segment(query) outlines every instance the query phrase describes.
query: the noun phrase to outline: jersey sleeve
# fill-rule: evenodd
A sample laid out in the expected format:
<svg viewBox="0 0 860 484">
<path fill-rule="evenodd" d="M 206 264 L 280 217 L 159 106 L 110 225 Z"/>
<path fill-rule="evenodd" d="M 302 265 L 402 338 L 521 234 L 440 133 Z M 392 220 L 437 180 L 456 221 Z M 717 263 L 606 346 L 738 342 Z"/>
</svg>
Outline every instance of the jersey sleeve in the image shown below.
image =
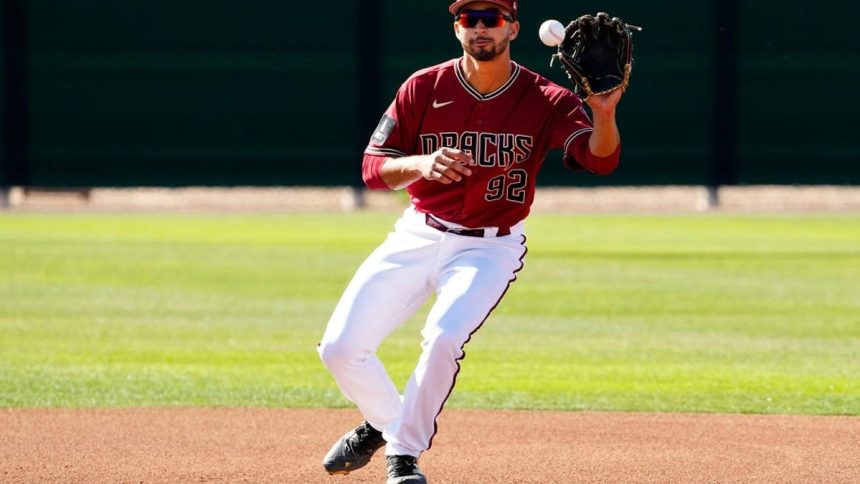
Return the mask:
<svg viewBox="0 0 860 484">
<path fill-rule="evenodd" d="M 378 125 L 374 131 L 364 152 L 362 167 L 362 176 L 365 183 L 370 189 L 384 189 L 388 188 L 380 176 L 380 169 L 386 158 L 399 158 L 415 154 L 418 120 L 414 118 L 419 109 L 415 109 L 420 86 L 417 78 L 413 76 L 405 82 L 398 90 L 394 99 L 383 115 Z"/>
<path fill-rule="evenodd" d="M 417 115 L 421 110 L 416 108 L 419 104 L 418 98 L 421 86 L 420 80 L 414 76 L 406 80 L 398 90 L 393 101 L 383 115 L 376 129 L 373 133 L 365 150 L 365 154 L 390 157 L 403 157 L 415 154 L 418 124 Z"/>
<path fill-rule="evenodd" d="M 400 157 L 407 156 L 407 150 L 405 146 L 404 140 L 408 139 L 404 130 L 404 118 L 402 108 L 398 107 L 398 99 L 395 99 L 383 115 L 378 125 L 374 131 L 364 152 L 366 155 L 370 155 L 392 157 Z"/>
<path fill-rule="evenodd" d="M 581 100 L 571 92 L 567 91 L 561 93 L 556 100 L 555 115 L 552 122 L 551 148 L 560 148 L 564 150 L 564 163 L 567 168 L 573 171 L 587 171 L 601 175 L 608 175 L 617 167 L 620 156 L 620 146 L 611 154 L 605 157 L 599 157 L 591 153 L 588 144 L 590 136 L 593 131 L 593 125 L 584 108 Z"/>
<path fill-rule="evenodd" d="M 380 173 L 381 168 L 386 159 L 386 156 L 372 155 L 365 153 L 363 157 L 362 168 L 362 178 L 366 186 L 371 189 L 384 190 L 390 190 L 390 188 L 384 181 Z"/>
</svg>

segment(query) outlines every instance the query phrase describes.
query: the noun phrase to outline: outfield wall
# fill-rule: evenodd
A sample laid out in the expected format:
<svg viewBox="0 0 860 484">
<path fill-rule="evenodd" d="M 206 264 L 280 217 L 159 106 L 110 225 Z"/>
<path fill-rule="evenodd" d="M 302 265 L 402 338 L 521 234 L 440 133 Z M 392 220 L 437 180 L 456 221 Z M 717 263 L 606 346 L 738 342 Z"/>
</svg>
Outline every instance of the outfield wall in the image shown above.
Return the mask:
<svg viewBox="0 0 860 484">
<path fill-rule="evenodd" d="M 5 13 L 11 4 L 23 5 L 26 60 L 27 133 L 24 141 L 3 126 L 0 185 L 60 186 L 347 185 L 359 183 L 360 154 L 372 128 L 400 84 L 412 71 L 459 55 L 445 2 L 376 0 L 359 2 L 336 0 L 325 3 L 221 0 L 215 1 L 3 0 L 0 15 L 17 26 Z M 860 80 L 860 37 L 850 28 L 839 28 L 837 18 L 860 18 L 860 4 L 844 0 L 825 0 L 814 5 L 789 1 L 737 2 L 733 23 L 719 18 L 728 0 L 700 2 L 583 1 L 576 3 L 548 0 L 521 3 L 522 34 L 513 44 L 514 59 L 562 84 L 568 82 L 560 69 L 548 67 L 551 50 L 540 44 L 536 32 L 541 20 L 555 17 L 563 20 L 601 8 L 645 29 L 636 35 L 633 81 L 618 113 L 625 144 L 621 168 L 610 179 L 564 172 L 558 151 L 551 153 L 538 182 L 543 185 L 705 185 L 713 183 L 715 161 L 730 143 L 730 184 L 860 184 L 860 150 L 854 113 L 860 110 L 860 97 L 853 91 Z M 24 143 L 27 169 L 15 176 L 6 146 Z M 737 51 L 720 54 L 716 45 L 728 28 Z M 0 82 L 8 108 L 7 79 L 20 74 L 6 68 Z M 736 71 L 736 76 L 722 76 L 727 61 Z M 727 94 L 733 106 L 720 104 Z"/>
</svg>

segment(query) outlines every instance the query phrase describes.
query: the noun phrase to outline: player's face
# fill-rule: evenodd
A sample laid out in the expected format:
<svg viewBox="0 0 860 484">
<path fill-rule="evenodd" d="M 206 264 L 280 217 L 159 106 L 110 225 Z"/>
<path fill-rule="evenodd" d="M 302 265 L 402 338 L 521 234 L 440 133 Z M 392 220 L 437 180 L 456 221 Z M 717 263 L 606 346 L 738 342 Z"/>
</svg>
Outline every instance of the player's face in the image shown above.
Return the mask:
<svg viewBox="0 0 860 484">
<path fill-rule="evenodd" d="M 455 33 L 466 53 L 478 61 L 490 61 L 507 52 L 509 42 L 515 38 L 519 29 L 519 23 L 512 20 L 509 12 L 505 10 L 500 10 L 496 4 L 485 2 L 474 2 L 467 5 L 461 12 L 454 24 Z"/>
</svg>

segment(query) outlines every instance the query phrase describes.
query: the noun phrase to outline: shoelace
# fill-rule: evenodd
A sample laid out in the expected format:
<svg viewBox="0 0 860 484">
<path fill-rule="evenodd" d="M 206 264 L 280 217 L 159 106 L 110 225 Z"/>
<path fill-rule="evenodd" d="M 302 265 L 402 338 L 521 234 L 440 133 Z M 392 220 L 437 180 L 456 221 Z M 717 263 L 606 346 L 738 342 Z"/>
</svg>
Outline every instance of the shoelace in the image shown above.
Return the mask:
<svg viewBox="0 0 860 484">
<path fill-rule="evenodd" d="M 364 423 L 355 429 L 355 434 L 356 438 L 347 440 L 347 444 L 352 452 L 359 451 L 363 453 L 367 453 L 376 448 L 373 441 L 375 440 L 371 435 L 371 429 L 368 424 Z"/>
</svg>

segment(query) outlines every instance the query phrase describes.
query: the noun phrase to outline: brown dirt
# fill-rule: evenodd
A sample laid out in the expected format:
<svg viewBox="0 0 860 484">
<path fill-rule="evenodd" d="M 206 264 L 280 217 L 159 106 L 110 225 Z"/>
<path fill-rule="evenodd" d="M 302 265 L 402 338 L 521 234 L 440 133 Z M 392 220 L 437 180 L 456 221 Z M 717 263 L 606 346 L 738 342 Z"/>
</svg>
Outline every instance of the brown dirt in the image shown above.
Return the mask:
<svg viewBox="0 0 860 484">
<path fill-rule="evenodd" d="M 432 483 L 662 482 L 793 482 L 860 483 L 860 417 L 834 417 L 497 411 L 446 410 L 442 413 L 433 448 L 422 456 L 421 466 Z M 274 482 L 351 484 L 384 482 L 384 458 L 378 453 L 369 466 L 348 476 L 327 476 L 319 463 L 330 445 L 361 418 L 355 410 L 304 409 L 188 409 L 0 409 L 0 482 L 124 482 L 133 483 L 190 482 Z"/>
<path fill-rule="evenodd" d="M 221 188 L 205 187 L 171 188 L 142 187 L 138 188 L 96 188 L 85 190 L 55 190 L 14 188 L 5 194 L 0 186 L 0 210 L 64 212 L 109 212 L 228 213 L 300 213 L 352 211 L 360 202 L 365 210 L 398 213 L 409 204 L 404 191 L 354 190 L 348 187 L 243 187 Z M 736 213 L 860 213 L 860 186 L 768 186 L 723 186 L 719 191 L 719 207 L 708 205 L 708 191 L 702 186 L 645 186 L 577 188 L 539 187 L 532 208 L 533 213 L 693 213 L 706 211 Z"/>
</svg>

